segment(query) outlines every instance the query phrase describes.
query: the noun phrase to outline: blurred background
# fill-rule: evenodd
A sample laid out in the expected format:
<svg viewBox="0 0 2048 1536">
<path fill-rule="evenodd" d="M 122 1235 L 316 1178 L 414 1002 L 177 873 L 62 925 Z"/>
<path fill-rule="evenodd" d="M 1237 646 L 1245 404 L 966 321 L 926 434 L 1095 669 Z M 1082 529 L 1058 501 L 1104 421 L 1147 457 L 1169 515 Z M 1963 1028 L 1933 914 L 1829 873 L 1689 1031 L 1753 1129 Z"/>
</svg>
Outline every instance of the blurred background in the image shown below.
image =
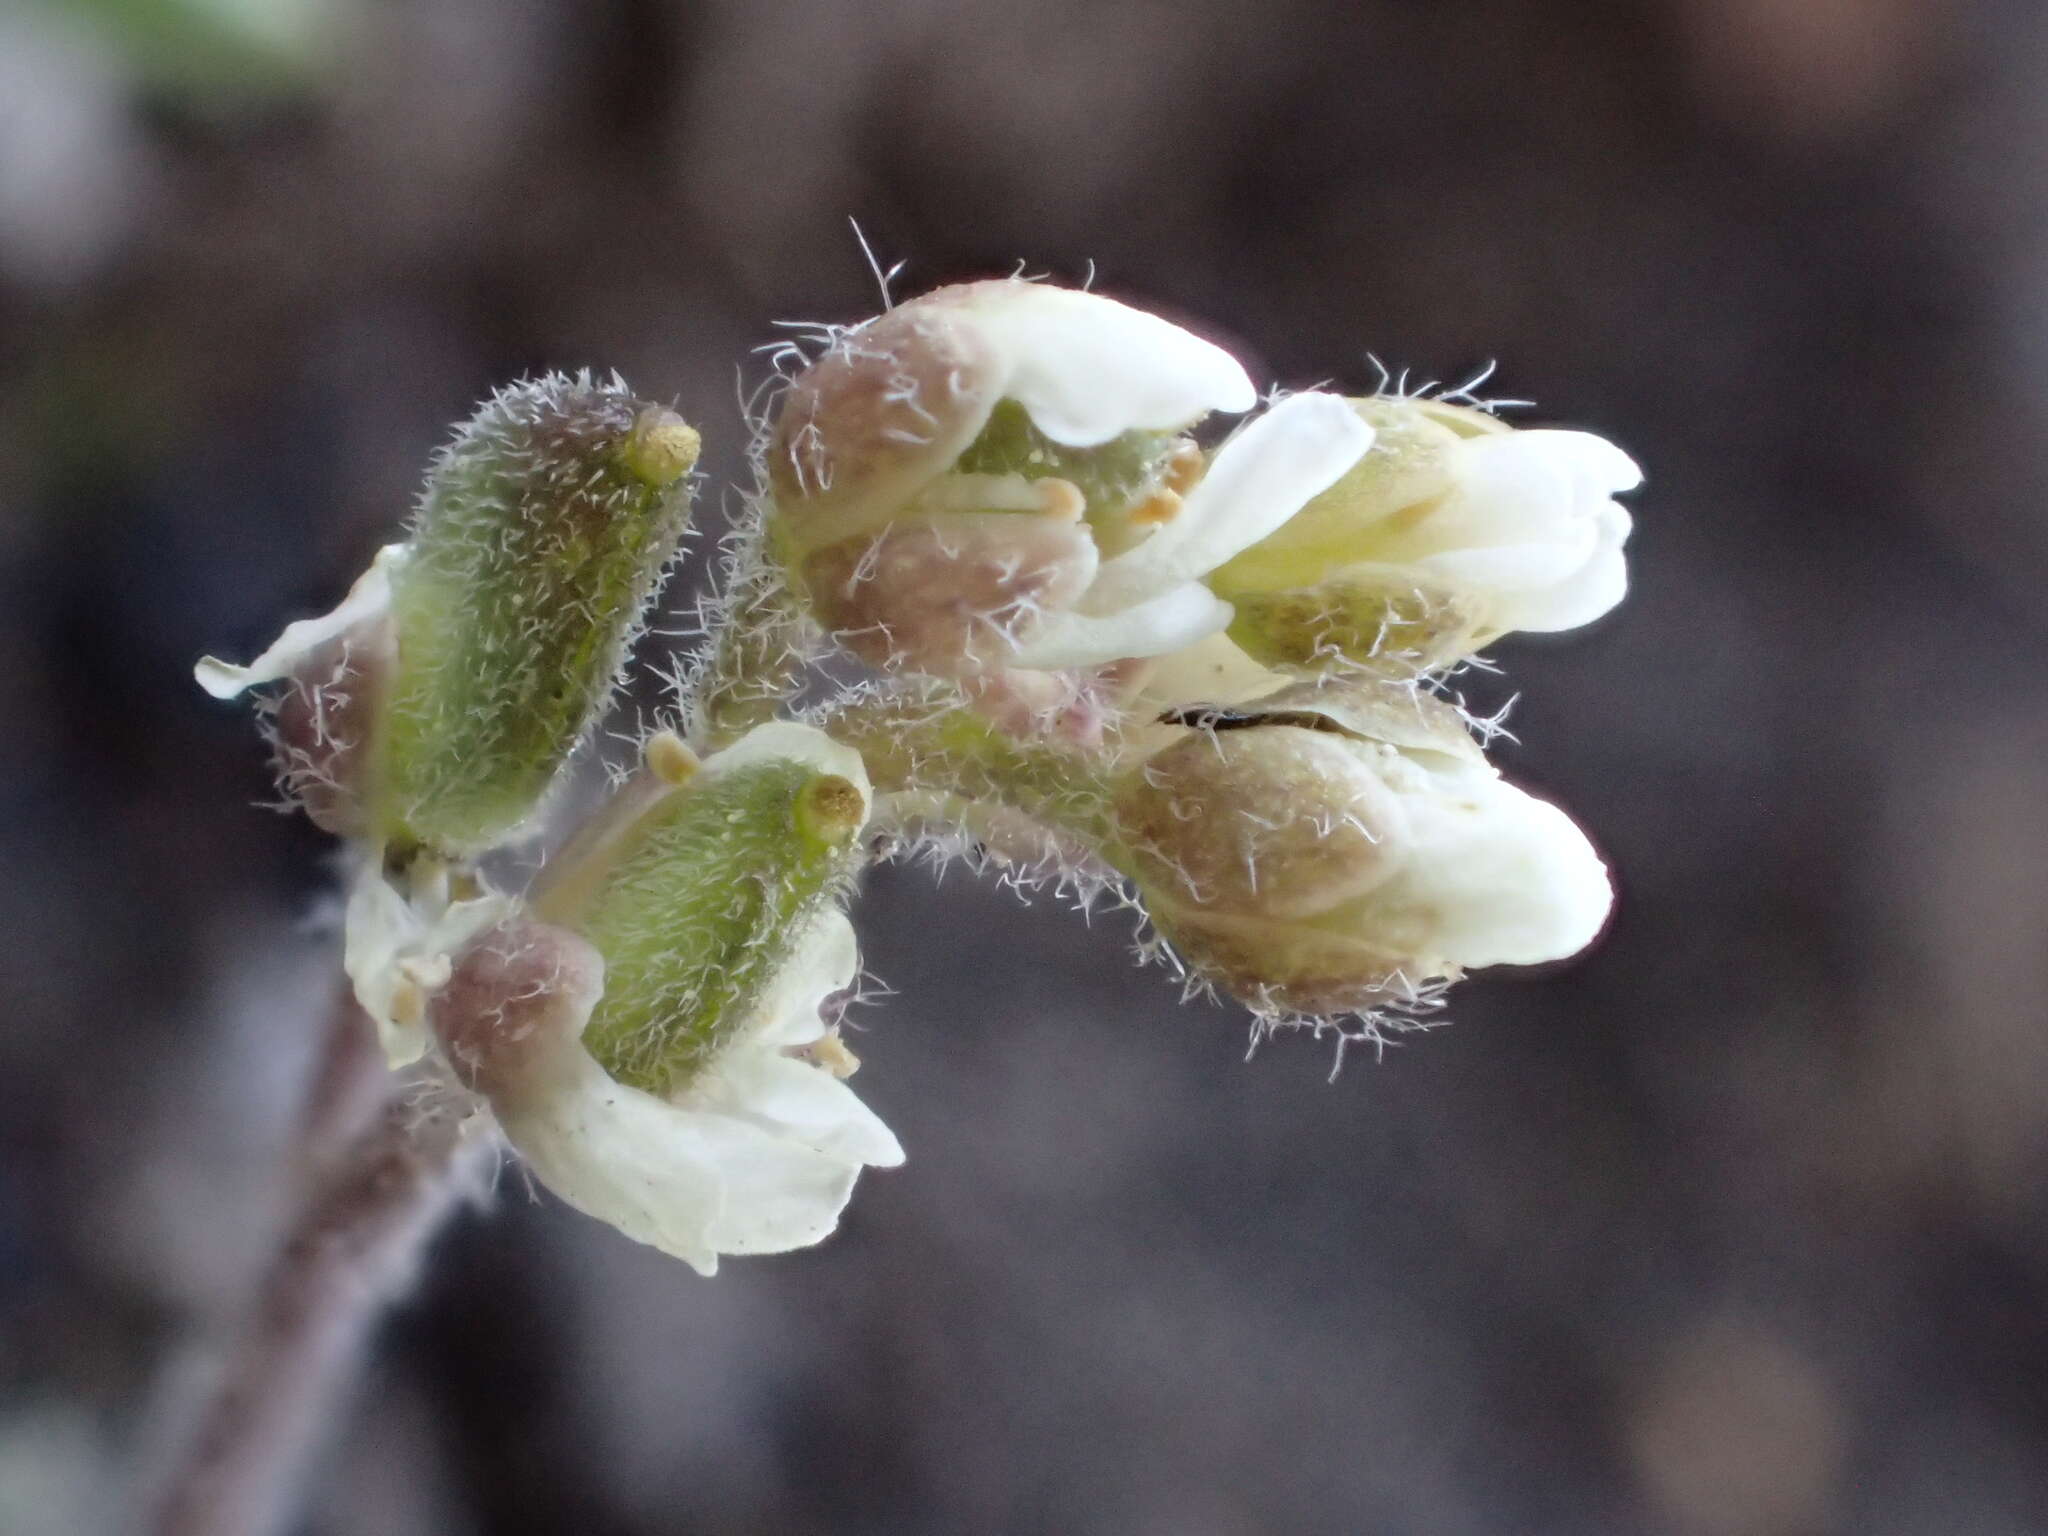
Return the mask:
<svg viewBox="0 0 2048 1536">
<path fill-rule="evenodd" d="M 542 367 L 614 367 L 706 428 L 714 483 L 744 471 L 737 401 L 779 319 L 854 320 L 878 301 L 849 216 L 910 290 L 1028 265 L 1203 324 L 1272 382 L 1372 386 L 1376 357 L 1449 382 L 1498 359 L 1494 389 L 1615 437 L 1645 463 L 1629 604 L 1589 633 L 1503 645 L 1481 703 L 1521 690 L 1507 772 L 1571 806 L 1613 859 L 1623 898 L 1605 946 L 1567 970 L 1466 984 L 1447 1027 L 1330 1075 L 1328 1046 L 1285 1038 L 1244 1059 L 1245 1022 L 1129 965 L 1124 928 L 912 868 L 877 872 L 858 911 L 870 966 L 900 994 L 863 1014 L 861 1086 L 911 1152 L 903 1170 L 865 1178 L 833 1242 L 703 1279 L 507 1179 L 447 1232 L 323 1447 L 300 1530 L 308 1536 L 540 1533 L 1629 1533 L 1687 1536 L 1992 1536 L 2048 1530 L 2048 213 L 2048 11 L 2029 0 L 1048 0 L 506 1 L 502 0 L 0 0 L 0 1399 L 0 1530 L 23 1536 L 124 1531 L 272 1237 L 283 1145 L 333 964 L 326 843 L 278 815 L 248 720 L 191 685 L 200 651 L 243 657 L 336 596 L 403 515 L 427 453 L 492 386 Z"/>
</svg>

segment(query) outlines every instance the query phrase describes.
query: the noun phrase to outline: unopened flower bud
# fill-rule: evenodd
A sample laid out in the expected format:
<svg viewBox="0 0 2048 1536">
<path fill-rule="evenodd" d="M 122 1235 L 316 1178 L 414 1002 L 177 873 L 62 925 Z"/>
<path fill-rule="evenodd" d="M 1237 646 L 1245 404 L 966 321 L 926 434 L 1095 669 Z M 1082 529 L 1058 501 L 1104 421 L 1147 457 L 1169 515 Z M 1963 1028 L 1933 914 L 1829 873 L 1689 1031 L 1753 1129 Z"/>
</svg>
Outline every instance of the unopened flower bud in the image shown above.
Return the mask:
<svg viewBox="0 0 2048 1536">
<path fill-rule="evenodd" d="M 1114 811 L 1124 857 L 1158 929 L 1197 973 L 1261 1010 L 1325 1015 L 1414 1001 L 1428 986 L 1479 966 L 1564 958 L 1592 941 L 1611 902 L 1605 870 L 1584 837 L 1564 813 L 1499 780 L 1451 708 L 1404 687 L 1360 685 L 1343 688 L 1298 686 L 1234 711 L 1184 715 L 1184 734 L 1125 775 Z"/>
<path fill-rule="evenodd" d="M 1243 370 L 1221 350 L 1162 320 L 1100 296 L 1009 279 L 944 288 L 843 333 L 785 394 L 766 452 L 776 544 L 821 622 L 874 664 L 958 678 L 1007 669 L 1055 670 L 1165 653 L 1221 629 L 1231 615 L 1196 579 L 1283 519 L 1352 464 L 1371 437 L 1363 422 L 1328 397 L 1300 397 L 1256 423 L 1209 463 L 1184 431 L 1214 410 L 1247 411 L 1257 396 Z"/>
<path fill-rule="evenodd" d="M 499 391 L 436 457 L 420 502 L 406 559 L 392 581 L 399 659 L 384 730 L 383 830 L 457 852 L 487 847 L 530 816 L 609 698 L 628 647 L 687 522 L 688 502 L 683 481 L 697 454 L 697 435 L 671 411 L 638 400 L 620 383 L 554 375 Z"/>
<path fill-rule="evenodd" d="M 1340 479 L 1272 532 L 1211 573 L 1210 587 L 1236 609 L 1229 635 L 1264 664 L 1320 671 L 1346 663 L 1398 677 L 1437 668 L 1473 653 L 1507 631 L 1558 631 L 1589 622 L 1619 602 L 1626 588 L 1625 543 L 1631 519 L 1611 496 L 1639 485 L 1641 474 L 1624 453 L 1590 432 L 1512 429 L 1483 412 L 1429 400 L 1377 396 L 1349 403 L 1375 431 L 1373 448 Z"/>
</svg>

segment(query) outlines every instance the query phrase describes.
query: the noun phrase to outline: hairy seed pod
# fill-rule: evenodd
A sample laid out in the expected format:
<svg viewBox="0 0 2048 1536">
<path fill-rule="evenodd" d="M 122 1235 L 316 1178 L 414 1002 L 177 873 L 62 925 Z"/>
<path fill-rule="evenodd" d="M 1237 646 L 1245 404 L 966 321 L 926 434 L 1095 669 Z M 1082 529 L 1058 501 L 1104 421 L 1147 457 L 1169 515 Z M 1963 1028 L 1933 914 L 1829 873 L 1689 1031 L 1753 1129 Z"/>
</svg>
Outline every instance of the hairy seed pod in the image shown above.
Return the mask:
<svg viewBox="0 0 2048 1536">
<path fill-rule="evenodd" d="M 685 478 L 697 455 L 698 436 L 671 411 L 639 401 L 620 383 L 555 375 L 502 390 L 436 456 L 416 513 L 409 557 L 394 574 L 392 602 L 399 652 L 384 733 L 381 830 L 450 851 L 475 851 L 504 836 L 531 815 L 607 702 L 638 626 L 687 522 Z"/>
<path fill-rule="evenodd" d="M 604 957 L 607 984 L 583 1040 L 592 1055 L 619 1081 L 662 1095 L 682 1086 L 751 1018 L 788 959 L 789 944 L 845 893 L 859 864 L 858 835 L 867 818 L 871 795 L 858 754 L 801 724 L 779 723 L 758 728 L 648 807 L 603 847 L 610 868 L 599 880 L 581 880 L 572 912 L 541 903 L 546 914 L 583 934 Z"/>
</svg>

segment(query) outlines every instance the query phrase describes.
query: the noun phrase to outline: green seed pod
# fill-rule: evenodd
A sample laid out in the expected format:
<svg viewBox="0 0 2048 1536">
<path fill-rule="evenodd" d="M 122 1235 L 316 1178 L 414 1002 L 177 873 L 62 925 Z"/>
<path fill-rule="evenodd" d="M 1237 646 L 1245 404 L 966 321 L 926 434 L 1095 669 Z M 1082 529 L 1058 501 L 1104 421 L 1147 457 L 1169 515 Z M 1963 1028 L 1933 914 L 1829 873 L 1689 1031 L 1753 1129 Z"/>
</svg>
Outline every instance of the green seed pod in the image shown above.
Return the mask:
<svg viewBox="0 0 2048 1536">
<path fill-rule="evenodd" d="M 869 785 L 858 754 L 807 726 L 777 722 L 757 729 L 669 790 L 646 799 L 628 825 L 594 840 L 606 867 L 599 879 L 578 867 L 560 887 L 565 900 L 540 899 L 542 916 L 582 933 L 604 958 L 606 986 L 582 1039 L 586 1048 L 616 1080 L 662 1096 L 684 1086 L 729 1038 L 752 1021 L 800 937 L 827 905 L 841 900 L 860 862 L 859 834 L 869 811 Z"/>
<path fill-rule="evenodd" d="M 502 389 L 435 458 L 416 513 L 408 558 L 395 572 L 391 591 L 399 655 L 384 723 L 379 808 L 382 835 L 460 853 L 486 848 L 531 816 L 608 701 L 630 644 L 687 523 L 685 478 L 698 453 L 698 436 L 674 412 L 639 401 L 617 380 L 600 382 L 556 375 Z"/>
</svg>

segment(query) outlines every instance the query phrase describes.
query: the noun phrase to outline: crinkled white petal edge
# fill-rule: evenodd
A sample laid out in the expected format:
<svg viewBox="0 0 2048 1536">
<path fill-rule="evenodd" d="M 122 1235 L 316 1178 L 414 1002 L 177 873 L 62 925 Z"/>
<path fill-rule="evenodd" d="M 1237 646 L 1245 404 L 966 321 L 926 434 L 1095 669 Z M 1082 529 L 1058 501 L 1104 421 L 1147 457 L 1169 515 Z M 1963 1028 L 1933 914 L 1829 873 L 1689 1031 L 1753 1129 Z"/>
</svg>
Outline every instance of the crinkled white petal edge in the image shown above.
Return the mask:
<svg viewBox="0 0 2048 1536">
<path fill-rule="evenodd" d="M 1131 430 L 1175 430 L 1215 411 L 1244 412 L 1256 404 L 1257 390 L 1240 364 L 1227 352 L 1160 317 L 1097 294 L 1019 280 L 983 283 L 963 305 L 963 313 L 992 346 L 1006 371 L 999 393 L 1023 406 L 1039 430 L 1057 442 L 1076 447 L 1097 446 Z"/>
<path fill-rule="evenodd" d="M 1609 498 L 1640 486 L 1642 471 L 1625 452 L 1595 433 L 1558 429 L 1529 429 L 1460 443 L 1454 465 L 1457 488 L 1435 524 L 1464 538 L 1413 563 L 1446 584 L 1487 590 L 1496 596 L 1494 620 L 1498 628 L 1540 632 L 1575 628 L 1603 615 L 1621 601 L 1628 587 L 1623 548 L 1633 525 L 1627 511 Z"/>
<path fill-rule="evenodd" d="M 787 1053 L 824 1035 L 818 1007 L 824 996 L 851 983 L 859 966 L 850 923 L 834 908 L 812 924 L 755 1017 L 675 1103 L 618 1083 L 576 1042 L 549 1064 L 549 1078 L 497 1108 L 504 1132 L 544 1184 L 574 1207 L 711 1275 L 721 1254 L 777 1253 L 814 1244 L 833 1231 L 861 1167 L 898 1165 L 904 1155 L 894 1136 L 845 1084 L 822 1068 Z"/>
<path fill-rule="evenodd" d="M 361 621 L 385 611 L 389 606 L 391 573 L 408 555 L 410 546 L 402 543 L 383 547 L 340 604 L 327 614 L 290 623 L 269 648 L 245 666 L 237 666 L 207 655 L 195 665 L 195 676 L 201 687 L 218 699 L 229 699 L 250 688 L 289 676 L 307 655 Z"/>
</svg>

